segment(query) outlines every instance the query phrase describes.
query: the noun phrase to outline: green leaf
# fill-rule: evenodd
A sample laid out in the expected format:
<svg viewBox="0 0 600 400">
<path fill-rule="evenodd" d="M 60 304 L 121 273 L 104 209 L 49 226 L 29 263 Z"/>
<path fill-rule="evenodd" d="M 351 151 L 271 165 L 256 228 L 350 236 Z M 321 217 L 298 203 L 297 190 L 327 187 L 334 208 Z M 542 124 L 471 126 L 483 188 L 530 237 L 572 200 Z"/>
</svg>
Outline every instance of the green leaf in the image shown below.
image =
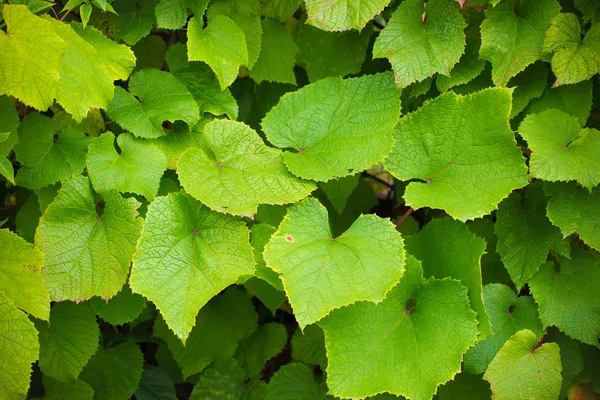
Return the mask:
<svg viewBox="0 0 600 400">
<path fill-rule="evenodd" d="M 480 52 L 480 57 L 491 62 L 493 68 L 492 75 L 494 84 L 498 86 L 504 86 L 508 83 L 509 79 L 525 69 L 528 65 L 543 57 L 544 33 L 550 26 L 550 21 L 560 12 L 560 6 L 557 0 L 503 0 L 496 7 L 490 8 L 485 12 L 486 18 L 481 26 L 482 45 Z"/>
<path fill-rule="evenodd" d="M 125 199 L 114 192 L 108 193 L 105 197 L 104 213 L 99 216 L 88 178 L 78 177 L 67 181 L 59 191 L 58 196 L 48 207 L 41 219 L 36 234 L 36 244 L 45 256 L 45 264 L 43 274 L 52 300 L 84 300 L 96 295 L 103 297 L 110 297 L 118 292 L 126 280 L 142 222 L 137 216 L 137 203 L 133 198 Z"/>
<path fill-rule="evenodd" d="M 82 4 L 80 8 L 80 15 L 82 22 L 83 28 L 87 28 L 86 27 L 89 21 L 92 11 L 92 6 L 93 5 L 85 3 L 87 4 Z"/>
<path fill-rule="evenodd" d="M 190 194 L 214 210 L 235 215 L 254 215 L 259 204 L 283 204 L 295 202 L 309 195 L 316 187 L 312 182 L 304 181 L 293 176 L 284 165 L 282 152 L 267 146 L 256 132 L 243 123 L 227 120 L 216 120 L 207 124 L 204 130 L 204 139 L 210 151 L 197 147 L 189 148 L 178 160 L 178 174 L 183 187 Z"/>
<path fill-rule="evenodd" d="M 100 333 L 95 314 L 86 303 L 77 304 L 67 301 L 55 303 L 51 309 L 49 323 L 41 321 L 35 325 L 39 332 L 40 351 L 39 364 L 40 370 L 44 375 L 60 381 L 69 381 L 76 380 L 86 364 L 98 348 Z"/>
<path fill-rule="evenodd" d="M 456 86 L 464 84 L 471 81 L 481 74 L 486 65 L 486 61 L 479 58 L 479 53 L 480 41 L 478 37 L 477 40 L 473 39 L 467 39 L 466 44 L 465 52 L 461 57 L 459 61 L 452 69 L 448 75 L 438 75 L 436 79 L 436 85 L 439 91 L 442 93 Z"/>
<path fill-rule="evenodd" d="M 288 335 L 284 325 L 277 323 L 266 323 L 261 326 L 248 337 L 241 342 L 236 352 L 235 357 L 239 364 L 246 372 L 247 376 L 258 376 L 264 367 L 266 362 L 282 351 L 287 342 Z"/>
<path fill-rule="evenodd" d="M 94 400 L 94 390 L 86 383 L 80 380 L 63 382 L 56 380 L 46 376 L 43 376 L 43 383 L 45 394 L 43 399 L 50 400 L 62 400 L 66 399 L 73 400 Z"/>
<path fill-rule="evenodd" d="M 521 329 L 530 329 L 539 339 L 544 332 L 539 317 L 537 307 L 532 298 L 528 296 L 518 297 L 510 287 L 500 284 L 488 284 L 483 287 L 483 294 L 487 313 L 490 317 L 493 334 L 487 337 L 468 350 L 464 358 L 464 371 L 473 374 L 479 374 L 484 372 L 497 353 L 508 339 Z"/>
<path fill-rule="evenodd" d="M 268 112 L 261 125 L 269 142 L 280 148 L 292 150 L 284 152 L 284 160 L 290 171 L 301 178 L 322 181 L 353 174 L 378 162 L 385 156 L 393 145 L 392 128 L 396 124 L 400 108 L 399 94 L 392 81 L 391 72 L 349 79 L 327 78 L 306 86 L 295 92 L 285 94 L 277 105 Z"/>
<path fill-rule="evenodd" d="M 19 210 L 16 217 L 16 231 L 22 238 L 31 243 L 34 243 L 34 237 L 41 215 L 40 208 L 37 195 L 31 194 L 23 206 Z"/>
<path fill-rule="evenodd" d="M 140 39 L 148 35 L 155 21 L 154 7 L 159 0 L 120 0 L 113 3 L 115 13 L 109 15 L 109 21 L 114 27 L 116 39 L 122 39 L 127 45 L 132 46 L 136 44 Z"/>
<path fill-rule="evenodd" d="M 480 218 L 466 222 L 469 230 L 486 241 L 486 247 L 485 254 L 481 257 L 482 284 L 493 283 L 503 283 L 508 284 L 510 281 L 510 277 L 503 264 L 499 255 L 496 250 L 497 244 L 497 238 L 494 232 L 495 224 L 491 218 Z"/>
<path fill-rule="evenodd" d="M 191 376 L 201 372 L 215 360 L 228 358 L 233 356 L 240 341 L 250 335 L 256 328 L 257 316 L 251 301 L 245 293 L 232 286 L 221 295 L 215 297 L 202 308 L 195 319 L 195 325 L 188 337 L 185 345 L 173 333 L 162 318 L 157 318 L 154 327 L 154 335 L 164 340 L 186 379 Z"/>
<path fill-rule="evenodd" d="M 239 67 L 248 63 L 248 53 L 244 31 L 229 17 L 222 15 L 216 15 L 209 22 L 207 27 L 203 29 L 203 20 L 197 16 L 193 17 L 188 24 L 188 57 L 190 61 L 205 61 L 217 75 L 221 90 L 227 88 L 237 78 Z"/>
<path fill-rule="evenodd" d="M 592 20 L 597 20 L 600 15 L 600 5 L 594 0 L 573 0 L 574 5 L 583 15 L 583 19 L 586 24 Z"/>
<path fill-rule="evenodd" d="M 261 301 L 274 316 L 277 311 L 287 298 L 283 289 L 279 290 L 265 280 L 257 277 L 252 277 L 243 283 L 248 291 Z M 278 274 L 273 272 L 274 276 Z"/>
<path fill-rule="evenodd" d="M 117 294 L 110 298 L 105 299 L 98 297 L 94 297 L 89 300 L 89 304 L 96 314 L 97 314 L 105 321 L 113 325 L 123 325 L 136 319 L 142 312 L 146 306 L 146 299 L 141 295 L 132 293 L 129 284 L 125 284 L 121 290 Z"/>
<path fill-rule="evenodd" d="M 262 22 L 262 45 L 259 56 L 250 73 L 250 77 L 258 83 L 266 81 L 296 84 L 296 78 L 294 72 L 294 67 L 297 54 L 299 50 L 290 33 L 279 21 L 269 18 L 265 18 Z"/>
<path fill-rule="evenodd" d="M 545 33 L 545 36 L 543 48 L 543 53 L 550 53 L 570 46 L 577 45 L 581 42 L 581 26 L 578 17 L 572 13 L 558 13 L 552 20 L 548 29 Z"/>
<path fill-rule="evenodd" d="M 508 87 L 513 87 L 515 88 L 513 92 L 511 113 L 509 119 L 513 118 L 523 111 L 532 99 L 539 98 L 543 94 L 547 84 L 548 76 L 548 69 L 545 63 L 541 62 L 536 62 L 530 65 L 521 72 L 508 81 Z"/>
<path fill-rule="evenodd" d="M 520 290 L 525 284 L 537 271 L 540 266 L 546 261 L 551 248 L 562 240 L 560 230 L 550 222 L 546 215 L 547 199 L 542 189 L 540 181 L 539 184 L 530 184 L 525 190 L 524 197 L 517 193 L 513 193 L 499 205 L 496 215 L 495 232 L 498 239 L 497 250 L 517 289 Z"/>
<path fill-rule="evenodd" d="M 156 5 L 155 12 L 157 23 L 157 27 L 163 29 L 170 29 L 175 30 L 183 28 L 187 22 L 188 18 L 187 9 L 188 0 L 159 0 L 158 4 Z"/>
<path fill-rule="evenodd" d="M 261 0 L 261 9 L 262 15 L 267 17 L 279 19 L 281 22 L 285 22 L 289 17 L 291 17 L 300 6 L 302 2 L 301 0 Z"/>
<path fill-rule="evenodd" d="M 456 2 L 444 0 L 431 0 L 426 3 L 420 0 L 406 0 L 399 6 L 386 26 L 376 40 L 373 49 L 373 58 L 388 58 L 395 73 L 396 82 L 400 87 L 405 87 L 414 82 L 423 80 L 437 72 L 449 76 L 452 69 L 459 61 L 465 49 L 465 35 L 463 31 L 467 25 L 459 12 Z"/>
<path fill-rule="evenodd" d="M 561 183 L 559 184 L 546 185 L 544 188 L 547 194 L 553 197 L 548 201 L 547 212 L 547 216 L 553 224 L 559 227 L 564 238 L 576 231 L 584 242 L 593 248 L 600 251 L 600 233 L 598 229 L 596 221 L 600 220 L 600 189 L 596 189 L 590 194 L 586 189 L 578 188 L 573 184 L 567 184 Z"/>
<path fill-rule="evenodd" d="M 135 394 L 136 400 L 177 400 L 175 388 L 171 379 L 168 374 L 161 369 L 150 365 L 145 365 L 143 371 L 141 380 Z"/>
<path fill-rule="evenodd" d="M 478 334 L 476 314 L 469 306 L 466 288 L 453 279 L 438 280 L 431 278 L 424 281 L 420 262 L 409 256 L 404 276 L 382 303 L 360 302 L 333 312 L 319 324 L 324 330 L 329 364 L 327 368 L 327 383 L 331 394 L 340 397 L 363 397 L 383 392 L 405 396 L 413 400 L 431 399 L 438 385 L 446 382 L 459 372 L 462 357 L 466 350 L 475 343 Z"/>
<path fill-rule="evenodd" d="M 453 379 L 453 380 L 440 387 L 438 391 L 438 400 L 445 400 L 467 399 L 471 398 L 481 400 L 491 399 L 492 394 L 488 383 L 483 380 L 481 376 L 464 373 L 458 373 Z"/>
<path fill-rule="evenodd" d="M 327 77 L 342 76 L 359 73 L 366 56 L 367 49 L 372 32 L 372 28 L 368 27 L 360 32 L 353 30 L 345 32 L 327 32 L 307 24 L 301 24 L 297 36 L 296 43 L 299 48 L 298 60 L 304 64 L 310 83 Z"/>
<path fill-rule="evenodd" d="M 441 208 L 455 218 L 463 221 L 487 214 L 496 208 L 498 203 L 514 189 L 527 185 L 526 170 L 523 157 L 508 123 L 511 103 L 511 89 L 491 88 L 464 97 L 448 92 L 432 100 L 416 111 L 401 119 L 395 131 L 396 144 L 384 163 L 386 170 L 400 180 L 418 179 L 422 181 L 408 183 L 404 197 L 408 205 L 415 209 L 423 207 Z"/>
<path fill-rule="evenodd" d="M 362 300 L 378 303 L 382 301 L 404 272 L 404 247 L 402 238 L 390 221 L 373 215 L 364 215 L 359 217 L 348 230 L 338 237 L 333 236 L 329 224 L 326 209 L 315 198 L 308 198 L 290 208 L 284 220 L 265 248 L 263 255 L 268 267 L 279 273 L 299 325 L 302 329 L 306 326 L 319 320 L 335 309 Z"/>
<path fill-rule="evenodd" d="M 13 302 L 15 306 L 40 319 L 48 320 L 50 311 L 50 298 L 41 272 L 44 264 L 44 257 L 37 248 L 7 229 L 0 229 L 0 264 L 0 292 L 4 292 L 7 297 Z"/>
<path fill-rule="evenodd" d="M 14 145 L 18 143 L 18 137 L 17 130 L 20 123 L 19 117 L 17 112 L 15 109 L 14 101 L 8 96 L 0 96 L 0 114 L 2 117 L 0 120 L 0 175 L 4 176 L 8 181 L 14 184 L 14 169 L 11 161 L 6 158 L 10 153 L 14 146 Z"/>
<path fill-rule="evenodd" d="M 188 62 L 185 45 L 181 44 L 177 44 L 170 47 L 167 53 L 167 63 L 172 74 L 183 83 L 185 84 L 197 103 L 201 115 L 206 112 L 216 115 L 226 114 L 232 119 L 237 119 L 238 115 L 238 104 L 228 88 L 222 91 L 211 69 L 207 64 L 200 62 Z"/>
<path fill-rule="evenodd" d="M 182 123 L 176 125 L 176 129 L 170 132 L 165 136 L 155 139 L 155 144 L 164 152 L 167 157 L 167 167 L 173 170 L 177 170 L 177 163 L 181 155 L 190 147 L 198 147 L 207 148 L 203 135 L 203 131 L 206 124 L 214 119 L 212 116 L 205 114 L 204 118 L 196 125 L 191 129 L 190 129 Z"/>
<path fill-rule="evenodd" d="M 550 181 L 563 181 L 576 180 L 590 191 L 600 183 L 600 131 L 588 128 L 581 128 L 577 118 L 558 110 L 548 110 L 538 114 L 527 116 L 519 128 L 519 133 L 528 142 L 528 146 L 532 151 L 530 162 L 530 173 L 534 177 Z"/>
<path fill-rule="evenodd" d="M 169 326 L 181 340 L 185 341 L 193 327 L 197 312 L 214 296 L 231 284 L 235 283 L 240 276 L 253 273 L 254 267 L 252 249 L 249 243 L 249 231 L 241 221 L 230 216 L 214 212 L 189 196 L 181 193 L 176 193 L 163 197 L 159 197 L 149 206 L 144 227 L 137 248 L 132 270 L 130 282 L 133 292 L 141 294 L 151 300 L 161 312 Z M 162 267 L 157 270 L 156 265 L 158 261 Z"/>
<path fill-rule="evenodd" d="M 26 397 L 29 388 L 32 365 L 39 357 L 39 351 L 38 334 L 33 324 L 24 313 L 17 309 L 10 298 L 6 297 L 3 291 L 0 291 L 0 365 L 4 366 L 0 370 L 0 397 L 6 399 L 22 399 Z"/>
<path fill-rule="evenodd" d="M 142 195 L 151 201 L 157 194 L 161 178 L 167 167 L 167 156 L 153 143 L 143 139 L 136 139 L 133 135 L 126 133 L 118 136 L 116 142 L 120 152 L 115 149 L 115 136 L 111 131 L 106 133 L 94 139 L 90 145 L 87 157 L 87 170 L 94 189 L 100 193 L 116 190 L 123 193 L 128 192 Z"/>
<path fill-rule="evenodd" d="M 406 238 L 406 251 L 422 262 L 423 274 L 425 278 L 431 278 L 442 279 L 447 277 L 455 279 L 467 287 L 470 305 L 477 314 L 479 334 L 479 340 L 492 333 L 489 318 L 486 312 L 482 295 L 482 282 L 480 264 L 481 257 L 484 253 L 486 245 L 485 241 L 471 233 L 465 224 L 449 218 L 433 220 L 417 233 Z"/>
<path fill-rule="evenodd" d="M 23 165 L 17 173 L 16 182 L 19 186 L 36 189 L 53 184 L 60 180 L 66 180 L 81 173 L 85 165 L 85 158 L 90 139 L 82 132 L 71 127 L 66 127 L 59 131 L 54 120 L 36 113 L 31 113 L 25 117 L 18 129 L 19 141 L 14 148 L 16 158 Z"/>
<path fill-rule="evenodd" d="M 366 1 L 342 0 L 333 2 L 326 0 L 305 0 L 308 17 L 307 23 L 326 31 L 345 31 L 351 29 L 362 30 L 369 21 L 383 10 L 391 0 L 370 0 Z"/>
<path fill-rule="evenodd" d="M 142 376 L 143 364 L 143 356 L 139 346 L 128 341 L 111 348 L 102 348 L 101 346 L 88 363 L 79 377 L 94 389 L 94 400 L 104 400 L 129 399 L 134 393 Z"/>
<path fill-rule="evenodd" d="M 563 399 L 567 397 L 572 384 L 584 369 L 584 362 L 580 346 L 578 342 L 568 337 L 563 333 L 559 331 L 555 331 L 548 334 L 547 339 L 548 341 L 557 343 L 560 347 L 561 363 L 563 368 L 562 371 L 562 380 L 561 393 L 559 398 Z"/>
<path fill-rule="evenodd" d="M 325 340 L 323 330 L 316 324 L 305 326 L 304 331 L 297 329 L 294 334 L 291 341 L 292 353 L 292 359 L 298 361 L 311 365 L 319 365 L 323 371 L 327 366 L 327 359 L 325 345 Z"/>
<path fill-rule="evenodd" d="M 589 81 L 581 82 L 577 84 L 561 86 L 554 88 L 548 87 L 540 98 L 532 101 L 525 111 L 526 114 L 538 114 L 550 109 L 557 109 L 577 117 L 582 127 L 585 124 L 590 114 L 590 109 L 592 105 L 592 83 L 590 79 Z"/>
<path fill-rule="evenodd" d="M 532 294 L 539 307 L 540 318 L 545 327 L 554 325 L 571 337 L 584 343 L 599 347 L 598 339 L 600 335 L 600 293 L 597 289 L 600 284 L 600 253 L 576 248 L 571 252 L 571 260 L 560 257 L 560 273 L 554 272 L 554 265 L 549 262 L 542 266 L 537 274 L 528 282 Z"/>
<path fill-rule="evenodd" d="M 115 90 L 115 95 L 107 110 L 108 115 L 121 126 L 125 129 L 131 131 L 136 137 L 155 138 L 165 135 L 162 125 L 164 121 L 174 122 L 178 120 L 182 120 L 192 127 L 200 120 L 197 104 L 185 85 L 169 73 L 155 69 L 145 69 L 134 74 L 129 81 L 129 93 L 118 86 Z"/>
<path fill-rule="evenodd" d="M 543 399 L 558 398 L 562 380 L 561 373 L 562 369 L 558 345 L 554 343 L 545 343 L 538 347 L 538 340 L 535 334 L 529 330 L 525 329 L 519 331 L 508 340 L 492 361 L 484 375 L 484 379 L 490 382 L 492 393 L 494 393 L 494 400 L 513 399 Z"/>
<path fill-rule="evenodd" d="M 251 244 L 253 248 L 253 252 L 256 263 L 256 269 L 254 275 L 259 278 L 267 282 L 279 291 L 284 291 L 283 285 L 277 273 L 270 268 L 266 266 L 263 256 L 264 248 L 270 239 L 272 235 L 276 232 L 277 228 L 265 223 L 259 223 L 251 225 Z"/>
<path fill-rule="evenodd" d="M 242 400 L 265 399 L 266 384 L 256 378 L 248 379 L 244 370 L 233 360 L 222 359 L 216 361 L 208 368 L 203 372 L 191 395 L 190 400 L 218 400 L 223 399 Z"/>
<path fill-rule="evenodd" d="M 327 395 L 327 386 L 317 383 L 314 378 L 311 369 L 306 365 L 299 363 L 288 363 L 280 368 L 271 378 L 267 387 L 267 393 L 266 400 L 288 400 L 307 399 L 318 400 L 333 399 L 333 396 Z"/>
<path fill-rule="evenodd" d="M 359 181 L 359 175 L 355 175 L 332 180 L 323 183 L 319 183 L 319 187 L 325 194 L 338 213 L 342 214 L 352 193 L 357 186 Z"/>
<path fill-rule="evenodd" d="M 147 68 L 154 68 L 161 69 L 165 61 L 167 46 L 164 40 L 159 35 L 148 35 L 139 41 L 132 49 L 135 53 L 137 59 L 136 70 L 141 70 Z"/>
</svg>

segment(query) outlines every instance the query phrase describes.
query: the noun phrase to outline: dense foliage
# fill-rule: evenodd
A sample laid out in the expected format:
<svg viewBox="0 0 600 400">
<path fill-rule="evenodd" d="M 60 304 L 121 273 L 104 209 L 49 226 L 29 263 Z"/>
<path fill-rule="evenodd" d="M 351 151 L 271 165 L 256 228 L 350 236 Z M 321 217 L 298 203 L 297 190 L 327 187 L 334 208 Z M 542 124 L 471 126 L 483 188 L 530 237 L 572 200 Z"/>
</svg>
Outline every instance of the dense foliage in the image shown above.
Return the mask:
<svg viewBox="0 0 600 400">
<path fill-rule="evenodd" d="M 600 1 L 591 0 L 0 0 L 0 399 L 46 398 L 50 400 L 313 399 L 593 399 L 600 397 L 600 37 Z"/>
</svg>

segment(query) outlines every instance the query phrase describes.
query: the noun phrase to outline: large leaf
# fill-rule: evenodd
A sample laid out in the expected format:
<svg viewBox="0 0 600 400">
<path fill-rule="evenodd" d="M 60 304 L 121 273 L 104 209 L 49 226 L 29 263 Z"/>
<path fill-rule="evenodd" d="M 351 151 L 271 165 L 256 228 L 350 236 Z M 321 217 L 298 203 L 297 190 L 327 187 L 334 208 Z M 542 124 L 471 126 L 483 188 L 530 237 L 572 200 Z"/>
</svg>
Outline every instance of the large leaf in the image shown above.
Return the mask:
<svg viewBox="0 0 600 400">
<path fill-rule="evenodd" d="M 403 241 L 400 234 L 389 221 L 373 215 L 364 215 L 358 218 L 347 231 L 338 237 L 333 237 L 328 220 L 327 211 L 315 198 L 310 198 L 291 207 L 276 233 L 272 236 L 263 253 L 267 266 L 279 273 L 299 325 L 302 328 L 321 319 L 334 309 L 363 300 L 379 303 L 399 280 L 404 270 L 404 257 Z"/>
<path fill-rule="evenodd" d="M 201 372 L 215 360 L 228 358 L 233 356 L 240 341 L 251 334 L 256 328 L 257 316 L 249 296 L 233 286 L 221 295 L 215 297 L 201 309 L 195 320 L 195 326 L 191 331 L 184 345 L 180 339 L 174 335 L 162 318 L 157 318 L 154 329 L 154 335 L 160 338 L 166 342 L 185 378 Z"/>
<path fill-rule="evenodd" d="M 40 319 L 48 320 L 50 311 L 50 298 L 41 273 L 44 263 L 44 258 L 39 250 L 15 234 L 6 229 L 0 229 L 0 264 L 0 292 L 4 292 L 7 297 L 18 307 Z"/>
<path fill-rule="evenodd" d="M 115 36 L 121 39 L 130 46 L 134 45 L 141 39 L 149 34 L 155 21 L 154 9 L 158 0 L 121 0 L 114 2 L 114 13 L 109 14 L 109 20 L 114 26 Z"/>
<path fill-rule="evenodd" d="M 118 86 L 115 90 L 115 95 L 107 110 L 109 116 L 125 129 L 130 130 L 136 137 L 155 138 L 165 135 L 162 125 L 165 121 L 175 122 L 177 120 L 182 120 L 192 127 L 199 121 L 199 114 L 197 104 L 185 85 L 171 74 L 167 72 L 154 69 L 145 69 L 133 75 L 129 81 L 128 92 Z"/>
<path fill-rule="evenodd" d="M 104 213 L 100 216 L 88 178 L 78 177 L 66 182 L 60 190 L 57 197 L 48 207 L 41 219 L 36 232 L 36 244 L 45 256 L 45 265 L 43 273 L 51 298 L 56 301 L 68 299 L 80 301 L 94 296 L 111 297 L 119 291 L 126 280 L 142 222 L 137 216 L 137 202 L 133 199 L 124 199 L 114 191 L 105 195 Z"/>
<path fill-rule="evenodd" d="M 90 140 L 83 132 L 68 126 L 59 131 L 56 121 L 36 113 L 30 113 L 21 123 L 18 130 L 19 140 L 14 149 L 17 159 L 22 165 L 17 174 L 16 181 L 18 185 L 33 189 L 38 189 L 72 177 L 81 173 L 85 165 L 85 157 Z"/>
<path fill-rule="evenodd" d="M 539 271 L 528 283 L 535 300 L 539 307 L 540 318 L 544 326 L 556 326 L 572 338 L 594 346 L 600 347 L 598 340 L 600 336 L 600 291 L 597 290 L 600 284 L 600 254 L 593 251 L 585 251 L 581 249 L 573 249 L 570 260 L 560 256 L 560 273 L 554 272 L 554 265 L 550 262 L 541 267 Z"/>
<path fill-rule="evenodd" d="M 41 321 L 35 325 L 39 332 L 40 350 L 39 368 L 44 375 L 60 381 L 75 381 L 98 347 L 100 333 L 95 314 L 87 303 L 76 304 L 69 301 L 55 303 L 51 310 L 49 323 Z"/>
<path fill-rule="evenodd" d="M 407 238 L 406 243 L 407 252 L 422 262 L 423 274 L 425 278 L 431 278 L 442 279 L 448 277 L 458 280 L 468 288 L 468 295 L 471 307 L 477 313 L 478 327 L 481 339 L 492 333 L 489 319 L 484 304 L 482 293 L 482 282 L 480 262 L 486 246 L 485 241 L 471 233 L 465 224 L 449 218 L 445 218 L 432 221 L 417 233 Z"/>
<path fill-rule="evenodd" d="M 144 195 L 148 200 L 152 200 L 157 194 L 161 178 L 167 167 L 167 157 L 154 143 L 141 139 L 137 139 L 132 135 L 127 133 L 119 135 L 116 139 L 116 143 L 121 152 L 115 150 L 115 134 L 107 132 L 90 143 L 87 159 L 87 170 L 94 189 L 100 193 L 115 190 L 123 193 L 128 192 Z"/>
<path fill-rule="evenodd" d="M 424 281 L 420 262 L 409 256 L 404 276 L 382 303 L 360 302 L 333 312 L 318 324 L 324 329 L 328 356 L 327 381 L 331 394 L 344 398 L 360 398 L 386 391 L 393 394 L 406 396 L 412 400 L 422 400 L 431 399 L 439 385 L 451 379 L 460 369 L 462 357 L 466 350 L 475 343 L 478 334 L 476 314 L 469 306 L 466 288 L 453 279 L 438 280 L 431 278 Z"/>
<path fill-rule="evenodd" d="M 539 114 L 530 115 L 520 124 L 519 133 L 528 143 L 529 147 L 532 151 L 530 162 L 530 172 L 532 176 L 549 181 L 563 181 L 576 180 L 590 191 L 600 183 L 600 131 L 589 128 L 582 128 L 576 117 L 559 110 L 553 109 L 544 111 Z"/>
<path fill-rule="evenodd" d="M 545 343 L 538 347 L 537 344 L 538 340 L 535 334 L 529 330 L 523 329 L 512 336 L 493 359 L 484 375 L 484 379 L 490 382 L 494 400 L 531 399 L 554 399 L 558 398 L 561 386 L 561 361 L 559 351 L 559 346 L 555 343 Z"/>
<path fill-rule="evenodd" d="M 39 357 L 39 349 L 38 334 L 33 324 L 22 311 L 18 310 L 11 300 L 0 290 L 0 366 L 0 397 L 4 399 L 16 400 L 25 398 L 28 392 L 32 365 Z"/>
<path fill-rule="evenodd" d="M 483 287 L 483 294 L 486 307 L 486 311 L 490 318 L 493 334 L 478 342 L 475 347 L 470 348 L 467 352 L 464 359 L 464 371 L 473 374 L 479 374 L 485 372 L 489 364 L 508 339 L 518 331 L 522 329 L 530 329 L 538 338 L 542 336 L 543 332 L 536 305 L 530 296 L 517 297 L 513 290 L 507 286 L 500 284 L 488 284 Z"/>
<path fill-rule="evenodd" d="M 352 29 L 362 30 L 369 21 L 383 10 L 391 0 L 369 0 L 365 1 L 345 0 L 337 0 L 333 1 L 323 0 L 305 0 L 308 17 L 307 22 L 325 31 L 344 31 Z"/>
<path fill-rule="evenodd" d="M 482 45 L 480 52 L 480 57 L 491 62 L 493 69 L 492 74 L 494 85 L 505 86 L 511 77 L 522 71 L 530 64 L 542 58 L 545 31 L 550 27 L 550 20 L 560 12 L 560 6 L 557 0 L 503 0 L 497 6 L 488 8 L 486 12 L 486 18 L 481 26 Z"/>
<path fill-rule="evenodd" d="M 402 3 L 395 12 L 387 25 L 377 38 L 373 50 L 373 58 L 389 58 L 395 73 L 396 83 L 402 87 L 406 87 L 411 83 L 422 80 L 438 72 L 444 75 L 449 75 L 452 69 L 458 62 L 465 49 L 465 35 L 463 31 L 467 25 L 459 12 L 457 3 L 445 0 L 431 0 L 426 3 L 420 0 L 407 0 Z"/>
<path fill-rule="evenodd" d="M 264 399 L 267 386 L 264 382 L 254 378 L 248 379 L 244 369 L 238 366 L 234 359 L 223 359 L 216 361 L 208 368 L 203 372 L 191 395 L 190 400 L 218 400 L 224 398 L 234 400 L 243 400 Z"/>
<path fill-rule="evenodd" d="M 137 344 L 130 342 L 125 342 L 114 347 L 108 348 L 101 347 L 89 361 L 80 376 L 80 379 L 87 383 L 94 391 L 94 400 L 105 400 L 128 399 L 134 394 L 142 375 L 143 367 L 143 356 L 141 351 Z"/>
<path fill-rule="evenodd" d="M 142 294 L 156 304 L 169 326 L 181 340 L 185 341 L 194 325 L 197 313 L 210 299 L 243 275 L 252 274 L 255 265 L 249 240 L 249 231 L 242 222 L 231 216 L 214 212 L 189 196 L 181 193 L 175 193 L 165 197 L 159 197 L 149 206 L 144 227 L 138 244 L 131 275 L 130 284 L 133 292 Z M 162 268 L 155 268 L 159 262 Z"/>
<path fill-rule="evenodd" d="M 502 199 L 510 194 L 513 189 L 523 187 L 528 183 L 524 161 L 508 123 L 511 103 L 511 91 L 507 89 L 491 88 L 464 97 L 448 92 L 431 101 L 415 112 L 402 118 L 395 130 L 396 144 L 384 163 L 387 170 L 399 180 L 416 179 L 420 181 L 408 183 L 404 197 L 407 204 L 414 208 L 426 207 L 441 208 L 453 217 L 463 221 L 480 217 L 494 210 Z"/>
<path fill-rule="evenodd" d="M 313 183 L 299 179 L 291 174 L 284 165 L 282 152 L 267 146 L 256 132 L 243 123 L 227 120 L 216 120 L 206 125 L 203 136 L 208 150 L 197 147 L 189 148 L 178 160 L 178 174 L 182 184 L 187 192 L 214 210 L 237 215 L 254 215 L 259 204 L 283 204 L 296 202 L 310 194 L 316 187 Z"/>
<path fill-rule="evenodd" d="M 328 78 L 306 86 L 295 92 L 285 94 L 277 105 L 268 112 L 261 124 L 269 142 L 282 149 L 291 149 L 284 152 L 285 163 L 292 173 L 302 178 L 322 181 L 353 174 L 378 162 L 384 157 L 393 145 L 392 128 L 396 124 L 400 109 L 399 95 L 393 83 L 391 72 L 349 79 Z"/>
</svg>

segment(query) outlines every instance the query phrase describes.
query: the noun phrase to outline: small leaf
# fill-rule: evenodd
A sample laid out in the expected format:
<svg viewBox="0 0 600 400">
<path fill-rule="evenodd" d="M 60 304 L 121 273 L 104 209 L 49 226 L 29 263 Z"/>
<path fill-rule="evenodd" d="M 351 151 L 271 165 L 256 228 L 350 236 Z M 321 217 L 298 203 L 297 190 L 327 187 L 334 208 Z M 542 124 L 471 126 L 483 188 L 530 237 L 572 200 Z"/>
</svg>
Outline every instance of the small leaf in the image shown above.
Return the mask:
<svg viewBox="0 0 600 400">
<path fill-rule="evenodd" d="M 155 22 L 154 8 L 159 0 L 119 0 L 114 3 L 114 14 L 109 14 L 109 21 L 114 27 L 116 38 L 122 39 L 127 45 L 132 46 L 136 44 L 139 40 L 149 34 Z"/>
<path fill-rule="evenodd" d="M 89 304 L 94 311 L 99 316 L 105 321 L 113 325 L 122 325 L 126 323 L 134 321 L 142 312 L 146 306 L 146 299 L 141 295 L 132 293 L 130 286 L 126 283 L 121 290 L 117 294 L 110 298 L 106 299 L 98 297 L 94 297 L 89 300 Z"/>
<path fill-rule="evenodd" d="M 345 0 L 337 1 L 333 3 L 326 0 L 306 0 L 306 8 L 308 15 L 307 23 L 326 31 L 344 31 L 352 29 L 362 30 L 369 21 L 383 10 L 391 0 L 372 0 L 364 1 Z"/>
<path fill-rule="evenodd" d="M 175 388 L 171 379 L 168 374 L 159 368 L 154 366 L 146 365 L 143 371 L 141 380 L 135 394 L 136 400 L 177 400 Z"/>
<path fill-rule="evenodd" d="M 267 393 L 266 400 L 285 400 L 308 399 L 319 400 L 334 399 L 334 397 L 327 394 L 327 386 L 317 383 L 310 368 L 304 364 L 291 362 L 281 367 L 273 376 L 270 380 L 267 389 Z"/>
<path fill-rule="evenodd" d="M 202 373 L 191 395 L 190 400 L 204 400 L 233 399 L 241 400 L 264 399 L 266 390 L 266 384 L 256 378 L 247 379 L 245 371 L 232 359 L 224 359 L 216 361 Z"/>
<path fill-rule="evenodd" d="M 287 332 L 284 325 L 277 323 L 266 323 L 261 326 L 247 338 L 242 341 L 236 351 L 235 357 L 239 364 L 246 372 L 246 376 L 258 376 L 265 366 L 265 363 L 282 351 L 287 342 Z"/>
</svg>

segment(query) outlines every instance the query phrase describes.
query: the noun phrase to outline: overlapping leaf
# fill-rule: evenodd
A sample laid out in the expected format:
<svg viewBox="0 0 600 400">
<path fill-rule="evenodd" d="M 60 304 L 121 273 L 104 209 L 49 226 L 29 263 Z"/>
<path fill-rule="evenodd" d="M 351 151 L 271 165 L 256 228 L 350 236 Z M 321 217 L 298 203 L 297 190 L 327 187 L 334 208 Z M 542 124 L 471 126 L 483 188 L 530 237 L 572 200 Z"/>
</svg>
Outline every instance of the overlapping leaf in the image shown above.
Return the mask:
<svg viewBox="0 0 600 400">
<path fill-rule="evenodd" d="M 375 0 L 361 1 L 357 2 L 352 0 L 336 0 L 332 2 L 325 0 L 306 0 L 306 6 L 308 17 L 307 22 L 325 31 L 343 31 L 351 29 L 362 30 L 369 20 L 370 20 L 384 9 L 390 1 L 388 0 Z"/>
</svg>

